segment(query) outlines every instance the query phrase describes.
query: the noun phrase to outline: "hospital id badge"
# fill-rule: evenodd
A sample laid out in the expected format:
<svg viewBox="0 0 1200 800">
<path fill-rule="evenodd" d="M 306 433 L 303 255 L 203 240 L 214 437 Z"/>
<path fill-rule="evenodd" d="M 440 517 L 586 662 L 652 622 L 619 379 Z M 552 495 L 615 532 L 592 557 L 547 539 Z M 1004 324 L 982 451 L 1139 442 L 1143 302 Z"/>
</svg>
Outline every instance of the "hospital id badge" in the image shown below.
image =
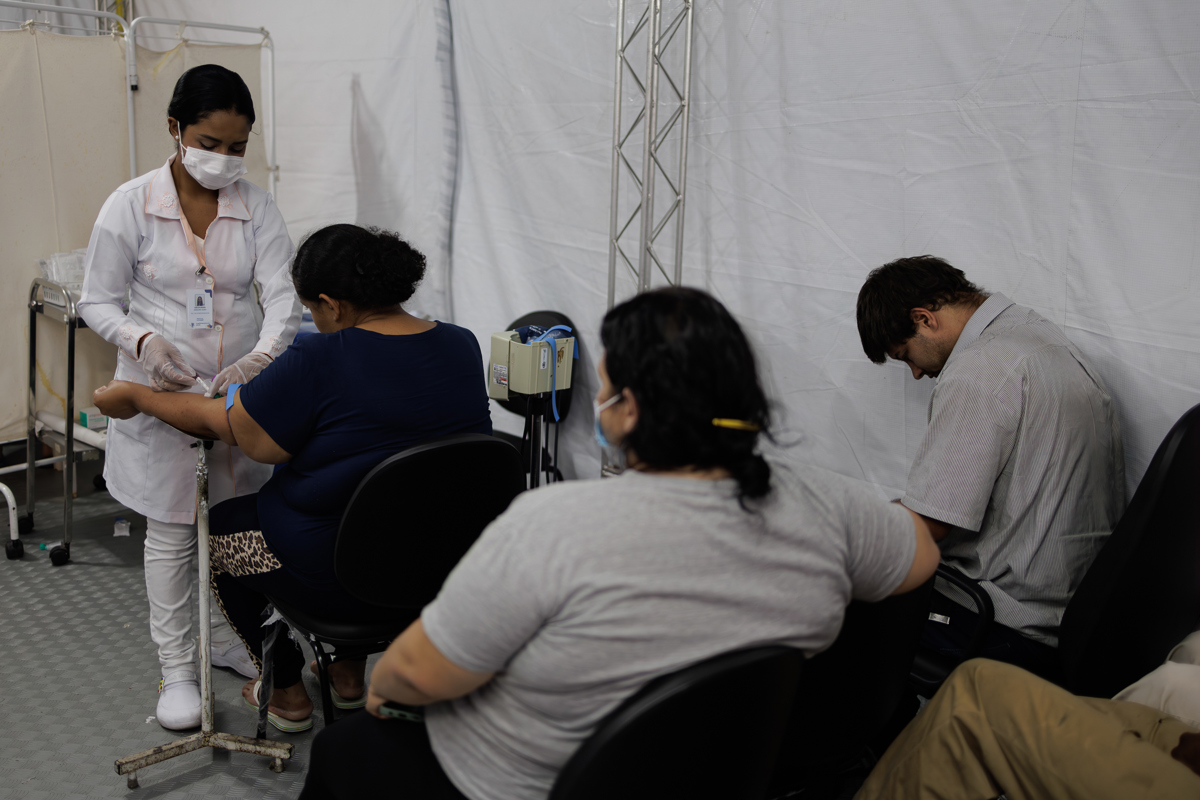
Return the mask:
<svg viewBox="0 0 1200 800">
<path fill-rule="evenodd" d="M 198 288 L 188 290 L 188 319 L 191 328 L 212 328 L 214 324 L 213 317 L 213 299 L 212 290 Z"/>
</svg>

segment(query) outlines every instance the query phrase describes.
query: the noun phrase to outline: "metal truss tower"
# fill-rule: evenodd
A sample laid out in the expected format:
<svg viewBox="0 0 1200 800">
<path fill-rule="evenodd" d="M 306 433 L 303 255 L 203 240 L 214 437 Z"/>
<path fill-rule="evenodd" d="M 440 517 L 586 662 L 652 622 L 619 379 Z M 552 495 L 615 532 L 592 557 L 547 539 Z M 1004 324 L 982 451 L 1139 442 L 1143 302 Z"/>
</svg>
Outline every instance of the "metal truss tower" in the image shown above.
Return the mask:
<svg viewBox="0 0 1200 800">
<path fill-rule="evenodd" d="M 671 286 L 681 283 L 690 91 L 694 0 L 619 0 L 618 9 L 608 288 L 608 309 L 621 297 L 650 289 L 655 271 Z M 632 292 L 618 291 L 618 273 L 626 286 L 630 275 L 634 282 Z"/>
</svg>

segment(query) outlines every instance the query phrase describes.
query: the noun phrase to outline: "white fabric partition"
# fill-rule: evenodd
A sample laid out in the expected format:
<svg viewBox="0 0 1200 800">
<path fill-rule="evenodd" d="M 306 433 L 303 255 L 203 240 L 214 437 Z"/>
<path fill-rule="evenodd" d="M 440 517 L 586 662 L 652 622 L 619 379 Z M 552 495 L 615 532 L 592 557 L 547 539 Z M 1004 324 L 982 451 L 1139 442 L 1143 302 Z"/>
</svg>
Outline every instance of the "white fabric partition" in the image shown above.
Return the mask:
<svg viewBox="0 0 1200 800">
<path fill-rule="evenodd" d="M 862 354 L 854 321 L 855 297 L 867 270 L 900 255 L 937 253 L 963 268 L 977 282 L 1036 308 L 1064 327 L 1102 372 L 1120 404 L 1132 488 L 1171 422 L 1200 399 L 1200 327 L 1195 246 L 1200 124 L 1193 87 L 1200 78 L 1200 6 L 1170 2 L 1009 2 L 977 7 L 953 2 L 835 2 L 698 3 L 684 280 L 713 290 L 741 318 L 755 338 L 787 426 L 788 456 L 868 480 L 895 497 L 925 427 L 929 382 L 914 383 L 903 366 L 875 367 Z M 454 4 L 464 158 L 453 290 L 459 319 L 483 333 L 521 311 L 548 304 L 570 313 L 592 339 L 603 308 L 613 43 L 611 5 L 564 7 L 551 1 L 519 4 Z M 595 474 L 595 452 L 581 423 L 570 438 L 578 472 Z"/>
<path fill-rule="evenodd" d="M 913 382 L 903 366 L 872 366 L 860 349 L 854 321 L 855 296 L 868 269 L 901 255 L 935 253 L 962 267 L 974 281 L 1036 308 L 1061 325 L 1100 369 L 1120 404 L 1131 488 L 1171 423 L 1200 398 L 1200 332 L 1195 245 L 1200 186 L 1200 117 L 1193 89 L 1200 81 L 1200 5 L 1164 0 L 1001 2 L 980 6 L 945 0 L 877 3 L 779 0 L 745 3 L 726 0 L 697 4 L 684 281 L 712 290 L 738 315 L 754 338 L 784 423 L 785 456 L 865 479 L 889 497 L 898 493 L 924 428 L 930 384 Z M 342 3 L 145 0 L 140 12 L 269 27 L 279 43 L 281 204 L 294 236 L 328 221 L 360 220 L 399 228 L 433 256 L 454 236 L 450 291 L 454 320 L 485 337 L 527 311 L 550 307 L 571 315 L 582 331 L 581 400 L 592 392 L 606 281 L 615 3 L 567 4 L 546 0 L 493 4 L 449 1 L 457 92 L 451 93 L 440 57 L 446 45 L 443 1 Z M 563 445 L 567 473 L 595 476 L 599 462 L 586 403 L 576 403 Z M 458 163 L 455 225 L 443 228 L 447 172 Z M 458 160 L 447 146 L 446 97 L 456 99 Z M 497 426 L 519 431 L 520 420 L 497 409 Z"/>
<path fill-rule="evenodd" d="M 35 259 L 86 246 L 99 208 L 113 188 L 128 179 L 123 42 L 111 36 L 67 36 L 40 31 L 16 30 L 0 32 L 0 339 L 4 344 L 0 365 L 0 441 L 26 436 L 29 316 L 27 304 L 31 280 L 39 275 Z M 37 371 L 39 408 L 63 416 L 65 407 L 66 368 L 65 325 L 39 318 Z M 77 335 L 76 408 L 90 406 L 90 391 L 111 379 L 116 363 L 115 349 L 88 330 Z"/>
</svg>

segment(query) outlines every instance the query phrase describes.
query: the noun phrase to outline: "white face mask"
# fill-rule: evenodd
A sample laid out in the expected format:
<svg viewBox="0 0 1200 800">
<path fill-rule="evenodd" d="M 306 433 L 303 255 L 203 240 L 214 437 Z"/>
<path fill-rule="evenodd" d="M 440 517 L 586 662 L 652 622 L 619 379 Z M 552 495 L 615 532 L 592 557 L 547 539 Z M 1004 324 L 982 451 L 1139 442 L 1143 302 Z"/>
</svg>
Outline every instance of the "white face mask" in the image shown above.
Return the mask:
<svg viewBox="0 0 1200 800">
<path fill-rule="evenodd" d="M 182 164 L 189 174 L 202 186 L 211 190 L 219 190 L 232 184 L 241 176 L 247 173 L 243 157 L 222 155 L 183 145 L 177 135 L 176 140 L 183 151 Z"/>
</svg>

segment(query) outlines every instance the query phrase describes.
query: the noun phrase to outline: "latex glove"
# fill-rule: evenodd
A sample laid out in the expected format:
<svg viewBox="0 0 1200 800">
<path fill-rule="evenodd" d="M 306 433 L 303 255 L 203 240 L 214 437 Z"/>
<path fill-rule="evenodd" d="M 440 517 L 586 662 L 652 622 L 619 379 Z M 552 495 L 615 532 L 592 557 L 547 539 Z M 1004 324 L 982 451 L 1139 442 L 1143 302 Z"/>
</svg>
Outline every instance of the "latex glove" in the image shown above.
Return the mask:
<svg viewBox="0 0 1200 800">
<path fill-rule="evenodd" d="M 195 384 L 197 373 L 186 361 L 179 350 L 159 334 L 152 333 L 142 340 L 138 360 L 149 380 L 151 388 L 155 391 L 181 391 Z"/>
<path fill-rule="evenodd" d="M 205 395 L 212 398 L 218 394 L 224 394 L 229 385 L 247 383 L 269 365 L 272 360 L 267 354 L 255 351 L 247 354 L 228 367 L 224 369 L 215 376 L 211 389 Z"/>
</svg>

